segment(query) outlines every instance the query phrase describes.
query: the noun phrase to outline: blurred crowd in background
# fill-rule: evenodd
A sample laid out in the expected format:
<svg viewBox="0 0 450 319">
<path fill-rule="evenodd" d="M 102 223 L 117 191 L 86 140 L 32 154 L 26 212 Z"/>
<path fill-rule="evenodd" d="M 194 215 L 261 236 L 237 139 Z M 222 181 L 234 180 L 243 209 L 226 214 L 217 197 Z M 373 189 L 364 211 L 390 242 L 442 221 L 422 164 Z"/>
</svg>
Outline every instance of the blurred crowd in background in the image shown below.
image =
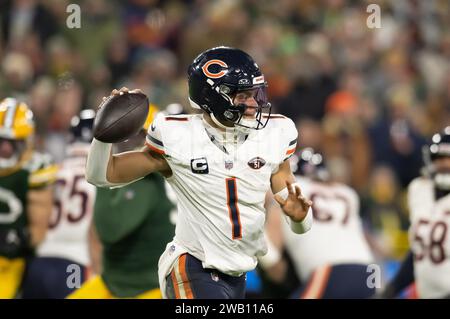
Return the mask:
<svg viewBox="0 0 450 319">
<path fill-rule="evenodd" d="M 351 1 L 347 0 L 213 0 L 166 1 L 162 0 L 1 0 L 0 5 L 0 98 L 11 96 L 27 102 L 33 111 L 37 125 L 36 149 L 49 151 L 57 161 L 63 158 L 67 132 L 71 118 L 84 108 L 95 109 L 114 87 L 141 88 L 162 111 L 170 105 L 179 105 L 189 113 L 186 69 L 195 56 L 207 48 L 222 45 L 239 47 L 254 57 L 268 80 L 270 99 L 276 112 L 289 116 L 299 125 L 299 148 L 310 146 L 324 153 L 334 178 L 350 185 L 357 190 L 362 200 L 361 212 L 376 255 L 381 260 L 400 260 L 407 249 L 408 210 L 405 201 L 405 191 L 409 182 L 420 174 L 422 163 L 422 148 L 431 135 L 450 123 L 450 2 L 446 0 Z M 65 10 L 71 2 L 81 6 L 81 28 L 69 29 L 65 23 L 70 14 Z M 366 23 L 369 14 L 366 9 L 371 2 L 381 7 L 381 28 L 369 29 Z"/>
</svg>

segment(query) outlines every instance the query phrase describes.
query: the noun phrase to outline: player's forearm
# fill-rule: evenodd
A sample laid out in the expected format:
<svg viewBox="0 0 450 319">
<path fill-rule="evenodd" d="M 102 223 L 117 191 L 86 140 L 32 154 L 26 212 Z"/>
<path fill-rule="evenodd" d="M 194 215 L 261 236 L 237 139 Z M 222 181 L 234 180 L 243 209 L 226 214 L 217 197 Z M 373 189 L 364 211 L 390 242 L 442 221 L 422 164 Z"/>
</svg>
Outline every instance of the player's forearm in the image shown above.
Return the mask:
<svg viewBox="0 0 450 319">
<path fill-rule="evenodd" d="M 29 228 L 29 232 L 30 236 L 29 243 L 32 247 L 37 247 L 45 238 L 47 230 L 46 226 L 38 225 L 30 225 Z"/>
<path fill-rule="evenodd" d="M 111 155 L 112 144 L 99 141 L 94 138 L 91 144 L 87 160 L 86 169 L 86 180 L 93 185 L 100 187 L 108 187 L 119 186 L 135 180 L 141 176 L 136 176 L 135 171 L 138 165 L 131 160 L 132 155 L 124 156 L 120 158 Z"/>
<path fill-rule="evenodd" d="M 37 191 L 30 191 L 28 195 L 28 214 L 29 224 L 28 228 L 29 232 L 29 244 L 33 247 L 35 247 L 41 243 L 45 238 L 48 227 L 49 220 L 52 209 L 52 191 L 51 187 L 46 189 Z"/>
<path fill-rule="evenodd" d="M 107 179 L 113 183 L 129 183 L 145 176 L 149 174 L 160 170 L 157 160 L 151 157 L 151 155 L 146 152 L 140 151 L 131 151 L 113 155 L 109 162 L 107 174 Z"/>
<path fill-rule="evenodd" d="M 134 151 L 117 154 L 111 156 L 111 152 L 112 144 L 104 143 L 94 139 L 92 143 L 88 156 L 86 168 L 86 178 L 89 183 L 101 187 L 107 187 L 122 186 L 135 181 L 153 172 L 159 171 L 165 168 L 167 164 L 164 159 L 153 158 L 147 151 Z"/>
<path fill-rule="evenodd" d="M 94 273 L 98 275 L 101 274 L 102 270 L 102 256 L 103 247 L 98 237 L 94 223 L 94 219 L 93 221 L 92 219 L 88 234 L 88 241 L 89 253 L 91 261 L 91 267 Z"/>
</svg>

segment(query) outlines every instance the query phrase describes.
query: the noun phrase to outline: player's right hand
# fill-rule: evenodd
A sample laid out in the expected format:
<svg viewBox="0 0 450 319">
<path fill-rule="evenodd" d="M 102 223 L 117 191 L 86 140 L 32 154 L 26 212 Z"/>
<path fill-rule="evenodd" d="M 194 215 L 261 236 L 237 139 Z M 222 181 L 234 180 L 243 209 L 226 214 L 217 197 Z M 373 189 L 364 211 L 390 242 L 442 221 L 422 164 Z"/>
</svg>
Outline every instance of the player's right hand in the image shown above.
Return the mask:
<svg viewBox="0 0 450 319">
<path fill-rule="evenodd" d="M 120 90 L 114 89 L 111 93 L 112 96 L 125 94 L 128 93 L 132 93 L 130 94 L 137 93 L 144 93 L 139 89 L 130 90 L 126 87 L 121 87 L 123 88 L 119 89 Z"/>
<path fill-rule="evenodd" d="M 119 89 L 120 90 L 114 89 L 112 90 L 110 96 L 114 96 L 121 95 L 129 93 L 133 94 L 134 93 L 143 93 L 142 90 L 138 89 L 130 90 L 126 87 L 123 87 Z M 103 103 L 109 97 L 107 97 L 103 97 L 102 100 Z"/>
</svg>

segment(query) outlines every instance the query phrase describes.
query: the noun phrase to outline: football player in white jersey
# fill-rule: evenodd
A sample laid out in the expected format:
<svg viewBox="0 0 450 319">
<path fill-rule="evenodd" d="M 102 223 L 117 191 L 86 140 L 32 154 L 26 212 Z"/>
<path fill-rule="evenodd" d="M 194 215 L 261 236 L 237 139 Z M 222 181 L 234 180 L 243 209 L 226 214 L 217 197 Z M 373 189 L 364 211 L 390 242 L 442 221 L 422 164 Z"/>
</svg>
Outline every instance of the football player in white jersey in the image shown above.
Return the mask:
<svg viewBox="0 0 450 319">
<path fill-rule="evenodd" d="M 412 180 L 408 188 L 408 202 L 410 214 L 410 222 L 409 237 L 411 250 L 405 259 L 394 279 L 388 284 L 381 296 L 387 298 L 392 298 L 414 281 L 418 298 L 450 298 L 450 238 L 449 234 L 450 224 L 450 125 L 441 132 L 433 136 L 430 144 L 424 148 L 425 175 Z"/>
<path fill-rule="evenodd" d="M 266 192 L 271 189 L 286 215 L 294 232 L 301 233 L 310 229 L 313 215 L 308 214 L 311 202 L 303 196 L 290 169 L 288 159 L 295 150 L 298 133 L 294 124 L 290 119 L 280 115 L 270 115 L 270 104 L 265 93 L 267 84 L 258 66 L 249 55 L 238 49 L 226 47 L 216 47 L 201 53 L 189 67 L 189 97 L 192 107 L 204 110 L 203 114 L 175 116 L 158 116 L 148 130 L 146 146 L 140 151 L 110 156 L 111 145 L 94 139 L 89 154 L 87 166 L 87 180 L 96 185 L 107 187 L 118 186 L 132 182 L 152 172 L 160 171 L 167 179 L 178 196 L 178 218 L 175 237 L 159 260 L 159 279 L 163 297 L 170 298 L 245 298 L 245 273 L 256 267 L 257 257 L 266 253 L 264 234 L 265 211 L 264 200 Z M 114 90 L 112 94 L 133 94 L 123 87 L 120 91 Z"/>
<path fill-rule="evenodd" d="M 301 236 L 297 236 L 287 229 L 281 220 L 270 216 L 269 221 L 273 224 L 268 224 L 269 240 L 273 241 L 269 246 L 271 251 L 266 255 L 260 258 L 260 264 L 268 273 L 269 277 L 276 278 L 278 282 L 283 281 L 282 275 L 269 273 L 276 271 L 286 271 L 285 267 L 277 266 L 281 261 L 281 249 L 284 247 L 292 261 L 293 267 L 302 284 L 290 297 L 297 298 L 315 299 L 320 298 L 370 298 L 374 293 L 376 288 L 368 286 L 368 265 L 375 261 L 365 238 L 359 213 L 359 199 L 357 193 L 351 188 L 345 185 L 331 180 L 322 155 L 311 148 L 306 148 L 291 158 L 292 169 L 296 172 L 296 179 L 302 186 L 303 194 L 311 199 L 314 203 L 312 207 L 314 222 L 314 227 L 307 233 Z M 283 237 L 270 239 L 270 235 L 274 233 L 274 226 Z M 276 206 L 272 207 L 267 214 L 277 214 Z"/>
<path fill-rule="evenodd" d="M 60 165 L 56 181 L 53 208 L 48 231 L 45 239 L 39 246 L 37 250 L 37 257 L 33 259 L 28 268 L 24 283 L 23 298 L 53 298 L 62 299 L 76 289 L 76 283 L 81 283 L 86 280 L 89 272 L 90 263 L 88 247 L 88 230 L 92 216 L 93 206 L 95 200 L 96 188 L 85 180 L 85 168 L 87 156 L 92 136 L 92 128 L 95 115 L 94 110 L 83 110 L 80 114 L 72 119 L 70 137 L 70 142 L 66 150 L 66 157 Z M 79 274 L 81 278 L 67 278 L 72 274 Z"/>
</svg>

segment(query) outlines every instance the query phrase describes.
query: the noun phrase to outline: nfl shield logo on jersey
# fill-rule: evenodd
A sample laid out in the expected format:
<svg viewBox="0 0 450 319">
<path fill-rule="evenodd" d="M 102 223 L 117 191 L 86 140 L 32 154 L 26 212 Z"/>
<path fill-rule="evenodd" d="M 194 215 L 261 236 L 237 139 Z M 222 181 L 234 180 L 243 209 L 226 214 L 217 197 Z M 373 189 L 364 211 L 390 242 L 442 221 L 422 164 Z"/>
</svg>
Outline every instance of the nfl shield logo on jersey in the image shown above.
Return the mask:
<svg viewBox="0 0 450 319">
<path fill-rule="evenodd" d="M 228 171 L 229 170 L 233 168 L 233 161 L 229 160 L 225 160 L 225 167 Z"/>
</svg>

